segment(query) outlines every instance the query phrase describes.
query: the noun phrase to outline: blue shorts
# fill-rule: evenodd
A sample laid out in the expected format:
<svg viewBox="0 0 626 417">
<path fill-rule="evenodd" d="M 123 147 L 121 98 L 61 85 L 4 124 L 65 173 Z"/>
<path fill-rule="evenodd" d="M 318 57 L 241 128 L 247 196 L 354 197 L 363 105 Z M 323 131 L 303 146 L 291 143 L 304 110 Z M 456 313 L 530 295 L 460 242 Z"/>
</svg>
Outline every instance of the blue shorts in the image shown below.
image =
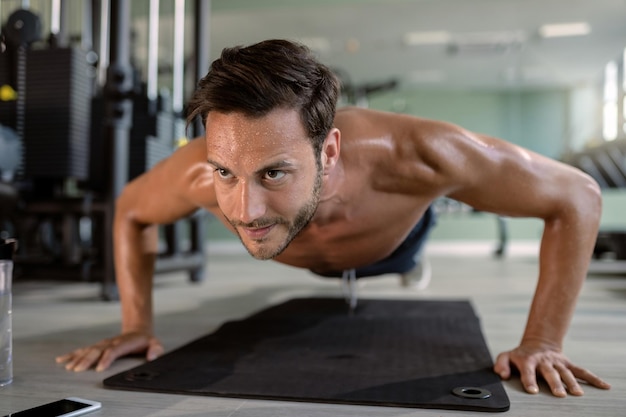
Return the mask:
<svg viewBox="0 0 626 417">
<path fill-rule="evenodd" d="M 356 269 L 356 277 L 359 278 L 394 273 L 405 273 L 413 269 L 419 261 L 426 241 L 432 228 L 436 223 L 436 216 L 431 205 L 406 238 L 388 257 L 369 265 Z M 343 271 L 321 273 L 313 271 L 315 274 L 326 277 L 342 277 Z"/>
</svg>

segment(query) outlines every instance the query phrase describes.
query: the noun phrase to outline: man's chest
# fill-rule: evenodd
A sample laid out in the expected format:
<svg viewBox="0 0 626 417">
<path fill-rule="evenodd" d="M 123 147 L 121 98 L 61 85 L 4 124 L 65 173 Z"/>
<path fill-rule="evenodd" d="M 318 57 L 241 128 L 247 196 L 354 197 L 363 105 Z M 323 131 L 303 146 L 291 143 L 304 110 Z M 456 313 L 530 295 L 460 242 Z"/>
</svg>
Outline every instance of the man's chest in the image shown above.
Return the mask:
<svg viewBox="0 0 626 417">
<path fill-rule="evenodd" d="M 384 205 L 379 210 L 364 210 L 348 218 L 341 218 L 321 226 L 312 223 L 299 234 L 276 260 L 283 263 L 320 272 L 334 272 L 369 265 L 387 257 L 401 244 L 419 220 L 428 205 L 404 204 L 387 201 L 388 205 Z"/>
</svg>

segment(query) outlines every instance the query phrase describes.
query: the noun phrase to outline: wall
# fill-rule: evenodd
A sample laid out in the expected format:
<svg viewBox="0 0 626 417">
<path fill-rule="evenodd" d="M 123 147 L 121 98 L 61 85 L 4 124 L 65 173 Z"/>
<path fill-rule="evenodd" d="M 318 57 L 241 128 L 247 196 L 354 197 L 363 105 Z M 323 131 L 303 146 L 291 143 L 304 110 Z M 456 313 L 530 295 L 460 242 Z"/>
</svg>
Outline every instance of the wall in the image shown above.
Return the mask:
<svg viewBox="0 0 626 417">
<path fill-rule="evenodd" d="M 397 111 L 423 117 L 451 122 L 473 131 L 498 137 L 548 156 L 558 158 L 563 154 L 570 130 L 570 91 L 564 90 L 512 91 L 496 91 L 490 92 L 431 90 L 410 90 L 383 94 L 370 98 L 368 107 L 382 110 Z M 584 118 L 577 118 L 578 123 L 585 123 Z M 584 106 L 584 103 L 579 103 L 577 110 Z"/>
</svg>

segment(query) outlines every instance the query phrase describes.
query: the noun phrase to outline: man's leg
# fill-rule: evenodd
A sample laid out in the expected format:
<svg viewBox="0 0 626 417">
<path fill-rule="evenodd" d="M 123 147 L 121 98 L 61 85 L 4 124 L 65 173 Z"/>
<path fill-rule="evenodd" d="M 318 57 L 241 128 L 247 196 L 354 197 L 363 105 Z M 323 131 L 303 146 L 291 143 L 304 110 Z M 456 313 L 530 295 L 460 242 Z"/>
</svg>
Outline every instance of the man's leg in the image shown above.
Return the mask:
<svg viewBox="0 0 626 417">
<path fill-rule="evenodd" d="M 426 289 L 430 283 L 432 276 L 432 269 L 429 261 L 425 257 L 422 251 L 416 261 L 416 266 L 411 270 L 400 275 L 400 281 L 402 286 L 420 291 Z"/>
<path fill-rule="evenodd" d="M 382 260 L 367 266 L 355 269 L 353 273 L 356 279 L 360 278 L 378 276 L 386 274 L 401 274 L 403 285 L 414 287 L 424 286 L 424 284 L 417 285 L 417 281 L 422 281 L 421 277 L 428 278 L 423 281 L 426 285 L 430 279 L 430 267 L 425 261 L 423 255 L 424 246 L 429 235 L 430 231 L 436 222 L 434 210 L 431 205 L 426 211 L 420 220 L 413 228 L 404 241 L 390 256 Z M 315 274 L 327 277 L 345 278 L 345 273 L 342 271 L 323 273 L 313 271 Z"/>
<path fill-rule="evenodd" d="M 424 248 L 428 237 L 432 228 L 436 223 L 436 219 L 434 211 L 431 205 L 420 221 L 412 231 L 410 236 L 411 249 L 414 251 L 412 257 L 413 267 L 407 271 L 400 274 L 400 281 L 402 286 L 411 288 L 417 290 L 423 290 L 427 288 L 432 278 L 432 269 L 430 264 L 424 255 Z"/>
</svg>

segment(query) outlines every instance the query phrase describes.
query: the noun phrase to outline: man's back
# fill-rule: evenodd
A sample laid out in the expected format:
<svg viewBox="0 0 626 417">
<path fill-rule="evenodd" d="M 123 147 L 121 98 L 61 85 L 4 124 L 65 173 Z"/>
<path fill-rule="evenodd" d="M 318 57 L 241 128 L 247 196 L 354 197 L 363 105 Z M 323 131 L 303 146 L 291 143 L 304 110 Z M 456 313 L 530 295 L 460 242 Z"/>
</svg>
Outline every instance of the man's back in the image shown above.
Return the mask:
<svg viewBox="0 0 626 417">
<path fill-rule="evenodd" d="M 325 182 L 325 189 L 316 214 L 309 225 L 301 231 L 284 252 L 276 258 L 277 261 L 323 273 L 365 266 L 385 258 L 399 246 L 422 216 L 432 201 L 440 192 L 427 176 L 420 174 L 432 170 L 416 157 L 419 147 L 413 135 L 403 132 L 401 118 L 395 115 L 354 108 L 339 109 L 335 121 L 335 126 L 341 133 L 340 161 L 330 179 Z"/>
</svg>

